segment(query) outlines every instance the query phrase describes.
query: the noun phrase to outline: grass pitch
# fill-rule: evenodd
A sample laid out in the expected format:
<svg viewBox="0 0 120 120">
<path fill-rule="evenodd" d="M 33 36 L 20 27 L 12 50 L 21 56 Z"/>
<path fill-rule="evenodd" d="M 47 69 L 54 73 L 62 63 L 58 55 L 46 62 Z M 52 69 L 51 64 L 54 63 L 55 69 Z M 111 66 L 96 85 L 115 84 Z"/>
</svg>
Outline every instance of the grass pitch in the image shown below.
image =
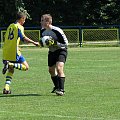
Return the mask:
<svg viewBox="0 0 120 120">
<path fill-rule="evenodd" d="M 47 63 L 47 49 L 31 48 L 23 48 L 22 52 L 28 62 L 30 66 L 29 71 L 23 72 L 24 71 L 15 70 L 15 72 L 11 86 L 12 94 L 10 95 L 3 95 L 2 90 L 4 86 L 5 76 L 1 74 L 0 77 L 0 120 L 120 120 L 120 47 L 102 47 L 100 48 L 69 48 L 69 52 L 67 61 L 65 67 L 66 80 L 65 85 L 65 96 L 58 96 L 50 93 L 53 86 L 48 72 Z M 0 49 L 0 57 L 2 60 L 2 52 Z M 1 61 L 0 70 L 3 66 Z"/>
</svg>

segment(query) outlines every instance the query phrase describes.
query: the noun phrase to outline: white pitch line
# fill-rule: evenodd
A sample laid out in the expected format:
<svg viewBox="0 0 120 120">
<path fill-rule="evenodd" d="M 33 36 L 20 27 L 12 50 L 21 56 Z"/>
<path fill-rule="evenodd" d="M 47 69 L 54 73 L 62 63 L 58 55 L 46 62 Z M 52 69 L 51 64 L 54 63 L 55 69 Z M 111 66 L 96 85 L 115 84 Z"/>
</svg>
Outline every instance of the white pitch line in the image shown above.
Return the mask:
<svg viewBox="0 0 120 120">
<path fill-rule="evenodd" d="M 102 118 L 102 117 L 80 117 L 80 116 L 63 116 L 63 115 L 39 114 L 39 113 L 30 113 L 30 112 L 14 112 L 14 113 L 16 113 L 16 114 L 22 114 L 22 115 L 43 116 L 43 117 L 69 118 L 72 119 L 73 118 L 73 119 L 86 119 L 87 120 L 88 119 L 89 120 L 89 119 L 92 119 L 92 120 L 104 120 L 105 118 Z M 0 111 L 0 113 L 5 113 L 6 114 L 6 113 L 10 113 L 11 114 L 11 117 L 14 117 L 12 114 L 13 112 L 10 112 L 10 111 Z M 108 120 L 119 120 L 120 119 L 108 118 Z M 0 117 L 1 117 L 1 116 Z M 107 119 L 106 120 L 107 120 Z"/>
</svg>

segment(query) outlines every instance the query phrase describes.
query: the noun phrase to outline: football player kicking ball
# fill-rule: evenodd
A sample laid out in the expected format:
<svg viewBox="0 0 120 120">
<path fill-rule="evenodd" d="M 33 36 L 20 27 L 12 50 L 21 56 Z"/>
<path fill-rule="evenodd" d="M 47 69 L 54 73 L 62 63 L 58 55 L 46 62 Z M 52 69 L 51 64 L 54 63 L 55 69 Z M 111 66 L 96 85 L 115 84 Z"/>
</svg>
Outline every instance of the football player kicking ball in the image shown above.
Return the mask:
<svg viewBox="0 0 120 120">
<path fill-rule="evenodd" d="M 5 74 L 8 69 L 8 71 L 6 75 L 6 79 L 5 86 L 3 90 L 3 94 L 11 94 L 10 87 L 10 86 L 12 79 L 14 71 L 14 68 L 17 69 L 25 71 L 29 69 L 29 66 L 27 62 L 23 56 L 22 56 L 19 48 L 18 47 L 20 40 L 25 41 L 31 43 L 32 43 L 37 46 L 39 46 L 39 42 L 35 42 L 24 35 L 24 29 L 23 25 L 26 19 L 27 15 L 25 12 L 18 12 L 17 15 L 17 19 L 15 23 L 10 24 L 8 28 L 7 29 L 5 36 L 5 39 L 3 47 L 3 61 L 4 67 L 2 71 L 3 74 Z"/>
<path fill-rule="evenodd" d="M 49 14 L 45 14 L 41 16 L 41 28 L 42 26 L 41 33 L 41 37 L 47 36 L 51 36 L 52 39 L 49 40 L 49 38 L 46 42 L 47 46 L 49 47 L 48 58 L 49 73 L 50 73 L 52 81 L 53 81 L 54 87 L 52 93 L 56 93 L 58 95 L 62 95 L 60 96 L 64 95 L 64 86 L 65 78 L 64 69 L 64 65 L 66 61 L 67 55 L 67 51 L 68 41 L 65 34 L 64 34 L 63 30 L 58 27 L 52 25 L 52 16 Z"/>
</svg>

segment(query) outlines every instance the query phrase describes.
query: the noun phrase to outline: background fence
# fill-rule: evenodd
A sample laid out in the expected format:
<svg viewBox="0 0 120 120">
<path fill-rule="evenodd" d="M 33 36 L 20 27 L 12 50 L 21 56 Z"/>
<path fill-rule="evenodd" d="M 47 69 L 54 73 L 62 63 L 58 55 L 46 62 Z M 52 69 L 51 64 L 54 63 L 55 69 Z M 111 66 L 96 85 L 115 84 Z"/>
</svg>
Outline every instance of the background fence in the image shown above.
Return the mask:
<svg viewBox="0 0 120 120">
<path fill-rule="evenodd" d="M 67 37 L 69 42 L 69 46 L 79 46 L 81 47 L 87 45 L 116 45 L 116 46 L 119 45 L 120 33 L 120 26 L 116 25 L 112 26 L 63 26 L 65 27 L 61 26 L 61 27 L 65 33 Z M 25 30 L 26 37 L 27 36 L 35 41 L 38 41 L 40 38 L 40 29 L 39 27 L 35 27 L 29 28 L 31 27 L 26 27 Z M 1 28 L 0 31 L 0 39 L 1 37 L 0 42 L 0 46 L 1 48 L 4 41 L 4 37 L 6 30 L 6 28 Z M 28 44 L 22 43 L 20 44 L 23 46 L 28 46 Z"/>
</svg>

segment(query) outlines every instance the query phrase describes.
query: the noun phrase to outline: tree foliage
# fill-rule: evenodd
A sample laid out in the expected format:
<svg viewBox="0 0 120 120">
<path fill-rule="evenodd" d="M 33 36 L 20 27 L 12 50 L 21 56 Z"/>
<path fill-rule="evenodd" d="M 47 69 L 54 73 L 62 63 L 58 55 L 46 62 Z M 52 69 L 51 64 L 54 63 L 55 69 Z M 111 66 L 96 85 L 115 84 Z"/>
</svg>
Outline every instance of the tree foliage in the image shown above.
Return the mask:
<svg viewBox="0 0 120 120">
<path fill-rule="evenodd" d="M 72 26 L 83 25 L 106 25 L 119 24 L 120 20 L 120 15 L 119 17 L 120 11 L 120 5 L 118 0 L 74 0 L 8 0 L 0 0 L 0 26 L 7 26 L 10 22 L 14 22 L 16 12 L 21 8 L 27 10 L 29 19 L 31 15 L 32 20 L 28 20 L 25 25 L 28 26 L 39 26 L 40 24 L 40 16 L 45 13 L 48 13 L 52 15 L 53 17 L 53 23 L 57 25 L 68 25 Z"/>
</svg>

